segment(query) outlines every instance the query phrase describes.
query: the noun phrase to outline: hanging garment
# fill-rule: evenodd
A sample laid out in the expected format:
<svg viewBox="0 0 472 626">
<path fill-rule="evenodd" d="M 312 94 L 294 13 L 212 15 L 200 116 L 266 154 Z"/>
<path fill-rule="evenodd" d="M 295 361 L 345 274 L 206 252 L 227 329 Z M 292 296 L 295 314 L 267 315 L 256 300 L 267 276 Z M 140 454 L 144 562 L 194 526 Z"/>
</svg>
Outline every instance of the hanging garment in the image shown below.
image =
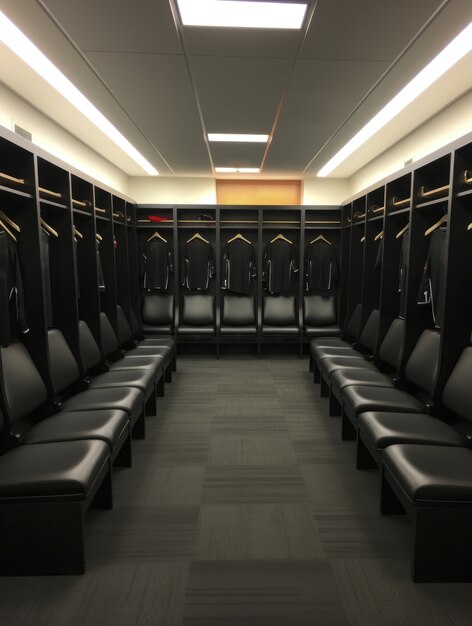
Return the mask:
<svg viewBox="0 0 472 626">
<path fill-rule="evenodd" d="M 407 278 L 409 258 L 409 234 L 407 234 L 403 236 L 400 254 L 399 273 L 399 284 L 398 291 L 400 294 L 399 317 L 404 320 L 406 313 L 406 300 Z"/>
<path fill-rule="evenodd" d="M 332 245 L 320 239 L 307 246 L 305 253 L 305 291 L 328 292 L 334 290 L 338 280 L 338 268 L 335 250 Z"/>
<path fill-rule="evenodd" d="M 242 239 L 238 238 L 225 244 L 222 260 L 222 288 L 234 293 L 249 295 L 251 290 L 251 280 L 256 277 L 256 261 L 254 248 L 252 244 L 248 243 Z"/>
<path fill-rule="evenodd" d="M 78 270 L 78 248 L 77 244 L 78 244 L 76 237 L 73 240 L 74 263 L 74 272 L 76 288 L 77 298 L 80 299 L 80 286 Z"/>
<path fill-rule="evenodd" d="M 446 285 L 447 255 L 447 229 L 437 229 L 431 236 L 431 242 L 420 286 L 418 297 L 418 304 L 429 304 L 431 308 L 434 323 L 437 328 L 441 328 L 443 319 L 441 318 L 443 313 L 441 304 L 443 299 Z"/>
<path fill-rule="evenodd" d="M 263 259 L 263 281 L 265 282 L 267 291 L 272 294 L 277 294 L 290 292 L 292 284 L 292 277 L 294 273 L 298 272 L 298 267 L 296 259 L 296 249 L 294 245 L 282 239 L 277 239 L 266 246 Z"/>
<path fill-rule="evenodd" d="M 195 238 L 185 244 L 183 254 L 181 268 L 181 284 L 189 289 L 198 290 L 207 290 L 209 286 L 209 282 L 215 273 L 215 266 L 213 258 L 212 245 L 198 238 Z"/>
<path fill-rule="evenodd" d="M 0 233 L 0 316 L 2 320 L 2 324 L 0 324 L 0 344 L 5 346 L 10 344 L 16 337 L 18 332 L 24 334 L 29 331 L 26 321 L 25 301 L 22 278 L 16 246 L 14 240 L 4 231 Z"/>
<path fill-rule="evenodd" d="M 381 269 L 382 265 L 383 245 L 383 238 L 379 240 L 378 245 L 376 257 L 374 265 L 374 269 Z"/>
<path fill-rule="evenodd" d="M 50 236 L 42 229 L 41 232 L 41 264 L 44 288 L 44 299 L 46 319 L 47 328 L 53 327 L 52 305 L 51 294 L 51 287 L 49 253 Z"/>
<path fill-rule="evenodd" d="M 106 287 L 105 283 L 102 263 L 100 253 L 100 243 L 98 240 L 96 243 L 97 262 L 98 274 L 98 282 L 99 290 L 101 291 L 105 291 Z"/>
<path fill-rule="evenodd" d="M 167 291 L 169 284 L 169 277 L 173 270 L 173 261 L 172 254 L 168 242 L 156 237 L 146 243 L 143 255 L 144 288 L 147 290 Z"/>
</svg>

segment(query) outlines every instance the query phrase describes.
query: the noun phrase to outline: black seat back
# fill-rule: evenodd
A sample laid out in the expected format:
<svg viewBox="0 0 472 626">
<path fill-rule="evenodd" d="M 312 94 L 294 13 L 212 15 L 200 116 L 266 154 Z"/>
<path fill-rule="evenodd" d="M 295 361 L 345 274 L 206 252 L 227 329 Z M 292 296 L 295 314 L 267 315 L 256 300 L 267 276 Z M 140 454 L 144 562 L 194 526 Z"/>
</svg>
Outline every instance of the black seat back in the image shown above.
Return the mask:
<svg viewBox="0 0 472 626">
<path fill-rule="evenodd" d="M 119 350 L 119 342 L 108 317 L 104 312 L 100 312 L 100 322 L 102 343 L 104 354 L 107 356 Z"/>
<path fill-rule="evenodd" d="M 357 338 L 360 330 L 361 321 L 362 315 L 362 309 L 359 303 L 354 309 L 349 320 L 346 325 L 345 332 L 349 337 L 353 338 Z"/>
<path fill-rule="evenodd" d="M 232 295 L 228 294 L 224 296 L 223 305 L 222 324 L 230 326 L 250 326 L 255 324 L 255 317 L 254 300 L 253 296 L 237 295 Z"/>
<path fill-rule="evenodd" d="M 380 317 L 380 313 L 378 309 L 371 310 L 371 312 L 364 326 L 360 335 L 359 340 L 361 345 L 367 348 L 373 353 L 377 344 L 379 331 Z"/>
<path fill-rule="evenodd" d="M 215 320 L 214 303 L 214 296 L 208 295 L 184 295 L 182 299 L 182 324 L 190 326 L 208 326 L 213 325 Z"/>
<path fill-rule="evenodd" d="M 264 316 L 263 320 L 265 324 L 272 326 L 297 326 L 296 311 L 295 297 L 281 295 L 275 296 L 269 295 L 264 298 Z"/>
<path fill-rule="evenodd" d="M 173 324 L 174 310 L 174 296 L 170 294 L 145 294 L 143 299 L 142 314 L 144 324 L 160 326 Z"/>
<path fill-rule="evenodd" d="M 379 351 L 379 356 L 382 361 L 395 369 L 395 371 L 398 371 L 403 353 L 404 331 L 404 320 L 397 318 L 392 321 L 392 322 L 381 344 Z"/>
<path fill-rule="evenodd" d="M 120 305 L 117 305 L 117 325 L 119 340 L 121 344 L 131 341 L 134 337 L 133 332 L 122 308 Z"/>
<path fill-rule="evenodd" d="M 55 393 L 59 394 L 67 388 L 79 380 L 80 376 L 79 368 L 77 363 L 61 331 L 57 329 L 48 329 L 48 344 L 51 382 Z"/>
<path fill-rule="evenodd" d="M 133 309 L 131 309 L 131 315 L 130 320 L 132 329 L 134 336 L 138 336 L 140 335 L 142 331 L 139 320 L 138 319 Z"/>
<path fill-rule="evenodd" d="M 306 326 L 321 327 L 335 325 L 337 321 L 336 308 L 336 298 L 332 295 L 322 295 L 313 294 L 304 297 L 304 323 Z"/>
<path fill-rule="evenodd" d="M 438 332 L 434 330 L 426 329 L 420 336 L 406 364 L 405 373 L 406 378 L 420 389 L 431 395 L 433 392 L 439 363 L 440 351 L 440 336 Z"/>
<path fill-rule="evenodd" d="M 472 346 L 468 346 L 463 351 L 449 377 L 443 391 L 442 397 L 443 405 L 467 421 L 472 422 Z"/>
<path fill-rule="evenodd" d="M 3 378 L 3 390 L 6 412 L 5 419 L 12 422 L 31 413 L 47 400 L 47 389 L 32 359 L 25 346 L 21 343 L 14 343 L 8 346 L 0 348 Z"/>
<path fill-rule="evenodd" d="M 81 320 L 79 322 L 79 343 L 81 360 L 84 372 L 87 372 L 97 365 L 101 362 L 101 355 L 100 350 L 91 332 L 89 327 L 85 321 Z"/>
</svg>

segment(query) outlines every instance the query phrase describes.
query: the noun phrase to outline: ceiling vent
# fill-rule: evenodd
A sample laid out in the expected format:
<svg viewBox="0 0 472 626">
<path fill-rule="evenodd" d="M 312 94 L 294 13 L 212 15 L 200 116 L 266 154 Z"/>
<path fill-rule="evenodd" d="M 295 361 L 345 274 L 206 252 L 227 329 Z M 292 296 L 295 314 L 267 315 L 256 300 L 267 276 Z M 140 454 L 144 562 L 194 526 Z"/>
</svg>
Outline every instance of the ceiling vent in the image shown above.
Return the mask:
<svg viewBox="0 0 472 626">
<path fill-rule="evenodd" d="M 30 132 L 16 124 L 14 126 L 14 132 L 30 142 L 32 142 L 32 135 Z"/>
</svg>

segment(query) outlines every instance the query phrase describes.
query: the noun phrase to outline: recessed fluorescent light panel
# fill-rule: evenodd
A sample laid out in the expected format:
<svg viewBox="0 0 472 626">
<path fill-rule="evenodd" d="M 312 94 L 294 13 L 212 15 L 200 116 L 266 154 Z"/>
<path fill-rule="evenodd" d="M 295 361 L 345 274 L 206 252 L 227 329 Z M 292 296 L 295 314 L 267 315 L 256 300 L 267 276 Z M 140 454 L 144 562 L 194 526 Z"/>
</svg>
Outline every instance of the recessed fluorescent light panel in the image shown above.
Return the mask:
<svg viewBox="0 0 472 626">
<path fill-rule="evenodd" d="M 178 0 L 178 4 L 183 26 L 235 27 L 244 28 L 301 29 L 307 8 L 307 3 L 262 2 L 252 1 L 217 0 Z"/>
<path fill-rule="evenodd" d="M 215 172 L 220 173 L 259 173 L 260 169 L 261 168 L 256 168 L 244 167 L 240 168 L 230 167 L 215 167 Z"/>
<path fill-rule="evenodd" d="M 316 175 L 320 177 L 327 176 L 369 139 L 389 122 L 462 58 L 472 50 L 472 22 L 453 40 L 415 77 L 348 142 L 345 146 L 328 161 Z"/>
<path fill-rule="evenodd" d="M 120 132 L 77 88 L 1 11 L 0 10 L 0 40 L 66 99 L 111 140 L 148 174 L 153 176 L 158 175 L 158 171 L 142 156 Z"/>
<path fill-rule="evenodd" d="M 208 133 L 208 140 L 211 142 L 237 142 L 260 143 L 267 143 L 269 135 L 265 134 L 240 134 L 218 133 Z"/>
</svg>

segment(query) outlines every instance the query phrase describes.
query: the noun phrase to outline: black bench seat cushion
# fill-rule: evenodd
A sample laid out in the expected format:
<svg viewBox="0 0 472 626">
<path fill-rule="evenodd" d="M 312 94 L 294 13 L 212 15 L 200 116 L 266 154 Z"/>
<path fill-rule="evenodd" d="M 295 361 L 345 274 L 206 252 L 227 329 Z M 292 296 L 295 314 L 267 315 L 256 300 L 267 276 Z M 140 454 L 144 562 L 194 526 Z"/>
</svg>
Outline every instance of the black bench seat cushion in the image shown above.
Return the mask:
<svg viewBox="0 0 472 626">
<path fill-rule="evenodd" d="M 125 411 L 130 417 L 138 415 L 141 413 L 143 406 L 143 394 L 139 389 L 131 387 L 115 388 L 99 389 L 89 389 L 79 393 L 66 400 L 62 405 L 62 409 L 66 411 L 82 411 L 91 410 L 114 409 Z"/>
<path fill-rule="evenodd" d="M 320 327 L 307 325 L 305 323 L 304 329 L 305 335 L 309 337 L 329 337 L 338 338 L 341 333 L 341 329 L 338 325 L 328 326 L 324 326 Z"/>
<path fill-rule="evenodd" d="M 96 480 L 109 462 L 109 447 L 104 441 L 96 440 L 88 440 L 19 446 L 0 457 L 0 499 L 23 498 L 37 498 L 65 496 L 75 499 L 84 499 L 90 493 Z"/>
<path fill-rule="evenodd" d="M 168 359 L 172 357 L 173 349 L 167 346 L 137 345 L 136 347 L 126 351 L 123 357 L 139 357 L 143 356 L 154 357 L 163 357 L 164 359 Z"/>
<path fill-rule="evenodd" d="M 341 392 L 347 387 L 351 385 L 389 387 L 394 387 L 392 380 L 386 375 L 375 369 L 338 369 L 332 373 L 330 380 L 331 387 Z"/>
<path fill-rule="evenodd" d="M 312 353 L 316 347 L 335 346 L 353 347 L 349 342 L 342 340 L 338 337 L 324 337 L 317 339 L 312 339 L 309 344 L 309 348 Z"/>
<path fill-rule="evenodd" d="M 158 337 L 147 337 L 137 343 L 140 346 L 165 346 L 169 348 L 175 352 L 176 347 L 176 343 L 174 339 L 170 338 Z"/>
<path fill-rule="evenodd" d="M 472 450 L 466 448 L 452 447 L 399 444 L 388 447 L 383 453 L 382 457 L 383 463 L 411 501 L 418 503 L 425 502 L 455 503 L 459 502 L 472 504 Z"/>
<path fill-rule="evenodd" d="M 180 325 L 178 328 L 178 334 L 187 335 L 215 335 L 215 328 L 213 325 L 209 326 L 198 326 Z"/>
<path fill-rule="evenodd" d="M 314 358 L 318 361 L 324 358 L 332 356 L 360 356 L 360 353 L 351 346 L 318 346 L 313 349 L 312 353 Z"/>
<path fill-rule="evenodd" d="M 111 363 L 109 366 L 109 371 L 120 371 L 125 370 L 129 371 L 136 370 L 147 369 L 153 372 L 153 375 L 157 375 L 162 369 L 164 364 L 164 359 L 162 358 L 158 361 L 152 357 L 144 356 L 142 357 L 123 358 Z"/>
<path fill-rule="evenodd" d="M 89 387 L 91 389 L 110 388 L 117 387 L 136 387 L 145 393 L 146 391 L 154 386 L 155 377 L 151 369 L 137 369 L 135 370 L 119 370 L 111 372 L 111 371 L 97 376 L 90 382 Z"/>
<path fill-rule="evenodd" d="M 353 385 L 344 389 L 343 394 L 343 405 L 345 409 L 349 414 L 357 415 L 368 411 L 389 412 L 424 413 L 425 405 L 413 396 L 401 390 L 394 388 L 382 387 L 360 386 Z"/>
<path fill-rule="evenodd" d="M 264 324 L 263 327 L 263 334 L 270 335 L 299 335 L 299 328 L 295 326 L 289 326 L 279 325 L 275 326 Z"/>
<path fill-rule="evenodd" d="M 356 357 L 355 355 L 349 356 L 341 356 L 328 358 L 320 360 L 320 365 L 323 372 L 329 377 L 336 371 L 342 369 L 361 369 L 374 370 L 375 368 L 374 364 L 368 361 L 359 354 Z"/>
<path fill-rule="evenodd" d="M 220 331 L 222 335 L 257 335 L 257 329 L 255 325 L 251 326 L 221 326 Z"/>
<path fill-rule="evenodd" d="M 28 430 L 21 440 L 22 444 L 29 444 L 94 439 L 103 441 L 107 443 L 112 452 L 117 443 L 126 433 L 129 423 L 129 418 L 126 412 L 118 410 L 98 410 L 96 411 L 81 411 L 61 412 L 45 419 Z"/>
<path fill-rule="evenodd" d="M 145 335 L 169 335 L 173 334 L 173 324 L 163 325 L 150 325 L 144 324 L 142 331 Z"/>
<path fill-rule="evenodd" d="M 430 445 L 463 446 L 465 441 L 455 429 L 440 420 L 429 415 L 413 413 L 367 412 L 358 415 L 358 425 L 364 441 L 369 442 L 378 450 L 382 450 L 391 445 L 402 443 Z"/>
</svg>

